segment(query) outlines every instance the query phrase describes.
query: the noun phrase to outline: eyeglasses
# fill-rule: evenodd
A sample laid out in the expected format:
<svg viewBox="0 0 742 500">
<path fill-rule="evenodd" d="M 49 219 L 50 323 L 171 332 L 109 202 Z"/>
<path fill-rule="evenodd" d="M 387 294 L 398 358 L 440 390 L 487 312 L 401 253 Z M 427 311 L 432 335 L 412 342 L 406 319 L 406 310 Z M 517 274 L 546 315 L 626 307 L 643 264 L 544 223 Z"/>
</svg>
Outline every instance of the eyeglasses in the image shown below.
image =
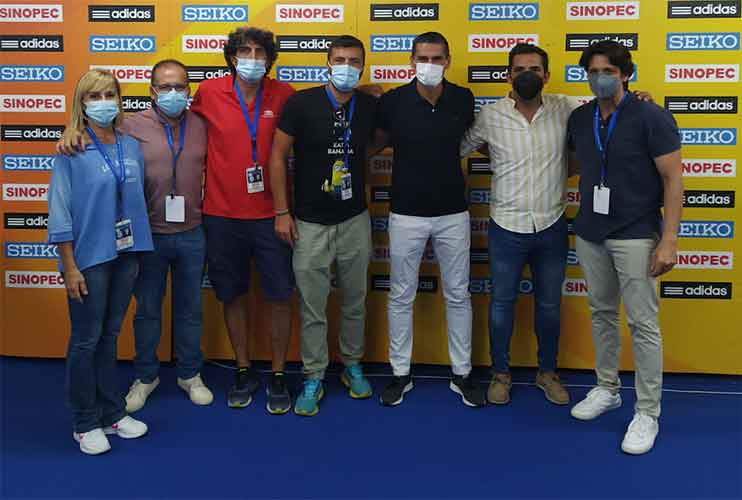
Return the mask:
<svg viewBox="0 0 742 500">
<path fill-rule="evenodd" d="M 160 92 L 168 92 L 171 90 L 179 91 L 183 91 L 187 89 L 189 85 L 175 84 L 162 84 L 160 85 L 154 85 L 153 88 Z"/>
</svg>

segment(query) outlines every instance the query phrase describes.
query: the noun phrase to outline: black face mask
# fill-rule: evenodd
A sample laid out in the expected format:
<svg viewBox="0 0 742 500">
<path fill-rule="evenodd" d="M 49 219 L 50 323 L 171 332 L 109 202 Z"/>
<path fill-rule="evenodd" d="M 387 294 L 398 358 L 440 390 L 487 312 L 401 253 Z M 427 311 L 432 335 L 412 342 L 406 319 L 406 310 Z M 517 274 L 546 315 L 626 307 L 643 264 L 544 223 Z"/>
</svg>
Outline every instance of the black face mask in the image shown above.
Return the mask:
<svg viewBox="0 0 742 500">
<path fill-rule="evenodd" d="M 525 100 L 530 100 L 536 97 L 543 88 L 544 82 L 540 76 L 531 70 L 520 73 L 513 81 L 513 88 L 520 97 Z"/>
</svg>

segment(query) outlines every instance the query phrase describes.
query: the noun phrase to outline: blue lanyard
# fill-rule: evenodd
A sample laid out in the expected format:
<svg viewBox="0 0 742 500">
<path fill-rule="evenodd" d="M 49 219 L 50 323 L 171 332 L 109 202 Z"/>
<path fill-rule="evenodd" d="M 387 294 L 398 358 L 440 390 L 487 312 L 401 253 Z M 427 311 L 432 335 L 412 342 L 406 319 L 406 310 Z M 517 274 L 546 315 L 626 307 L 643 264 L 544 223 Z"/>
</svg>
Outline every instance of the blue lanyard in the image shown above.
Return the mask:
<svg viewBox="0 0 742 500">
<path fill-rule="evenodd" d="M 607 149 L 616 125 L 618 116 L 622 106 L 627 98 L 629 94 L 625 93 L 618 105 L 616 109 L 611 116 L 606 134 L 605 145 L 600 136 L 600 108 L 596 99 L 593 125 L 594 137 L 596 146 L 601 156 L 601 180 L 600 185 L 604 186 L 606 177 L 607 159 Z"/>
<path fill-rule="evenodd" d="M 258 121 L 260 114 L 262 95 L 262 86 L 259 88 L 255 98 L 254 113 L 253 112 L 254 118 L 251 120 L 241 92 L 237 82 L 237 78 L 234 79 L 234 90 L 238 97 L 240 107 L 248 128 L 250 134 L 253 166 L 257 166 L 257 135 Z"/>
<path fill-rule="evenodd" d="M 117 189 L 117 216 L 119 220 L 122 218 L 122 186 L 126 180 L 126 173 L 123 153 L 123 149 L 118 133 L 114 130 L 115 141 L 117 151 L 118 169 L 99 140 L 94 132 L 90 127 L 86 127 L 86 131 L 92 140 L 96 148 L 103 158 L 116 181 Z"/>
<path fill-rule="evenodd" d="M 169 123 L 164 118 L 160 120 L 165 129 L 167 140 L 172 156 L 172 161 L 173 175 L 171 196 L 174 196 L 176 192 L 176 170 L 177 162 L 184 148 L 184 140 L 187 127 L 186 114 L 184 113 L 181 122 L 181 126 L 178 149 L 176 150 L 174 146 L 174 135 L 173 130 Z"/>
<path fill-rule="evenodd" d="M 345 167 L 349 169 L 350 168 L 349 161 L 349 154 L 351 134 L 351 125 L 353 116 L 355 111 L 356 101 L 356 94 L 354 93 L 350 101 L 349 109 L 343 136 L 343 151 Z M 342 108 L 327 84 L 325 88 L 327 95 L 335 111 Z"/>
</svg>

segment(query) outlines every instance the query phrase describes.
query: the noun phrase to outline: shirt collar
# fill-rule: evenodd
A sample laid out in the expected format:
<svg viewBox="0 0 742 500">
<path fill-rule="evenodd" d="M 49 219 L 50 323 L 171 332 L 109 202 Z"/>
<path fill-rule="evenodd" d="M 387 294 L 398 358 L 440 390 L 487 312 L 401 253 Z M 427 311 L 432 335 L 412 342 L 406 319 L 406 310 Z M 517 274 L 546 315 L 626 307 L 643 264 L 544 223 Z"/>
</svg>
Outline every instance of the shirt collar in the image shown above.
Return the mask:
<svg viewBox="0 0 742 500">
<path fill-rule="evenodd" d="M 447 102 L 448 98 L 451 94 L 452 90 L 451 84 L 444 77 L 442 81 L 443 87 L 442 92 L 437 101 L 436 106 L 439 106 L 443 102 Z M 426 104 L 431 105 L 423 96 L 421 96 L 417 89 L 417 78 L 413 78 L 413 80 L 407 85 L 412 93 L 416 96 L 417 102 L 421 102 Z"/>
</svg>

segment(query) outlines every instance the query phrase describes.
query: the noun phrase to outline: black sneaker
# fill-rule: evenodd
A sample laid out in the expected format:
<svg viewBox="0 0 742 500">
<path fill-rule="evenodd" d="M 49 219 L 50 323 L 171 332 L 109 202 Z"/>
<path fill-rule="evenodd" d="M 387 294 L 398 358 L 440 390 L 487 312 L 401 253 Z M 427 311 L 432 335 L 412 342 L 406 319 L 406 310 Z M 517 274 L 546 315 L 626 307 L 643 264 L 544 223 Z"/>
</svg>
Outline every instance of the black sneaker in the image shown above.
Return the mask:
<svg viewBox="0 0 742 500">
<path fill-rule="evenodd" d="M 398 376 L 393 377 L 392 381 L 384 390 L 380 397 L 381 404 L 387 406 L 395 406 L 401 404 L 404 398 L 404 394 L 412 390 L 414 386 L 411 376 L 407 375 L 408 376 L 396 377 Z"/>
<path fill-rule="evenodd" d="M 260 384 L 260 380 L 259 376 L 248 369 L 239 369 L 236 374 L 235 384 L 229 389 L 228 396 L 228 406 L 232 408 L 243 408 L 248 406 L 252 400 L 252 396 L 256 391 Z"/>
<path fill-rule="evenodd" d="M 465 376 L 453 375 L 449 386 L 452 391 L 460 395 L 464 404 L 470 407 L 481 407 L 485 406 L 485 397 L 483 389 L 473 380 L 471 376 Z"/>
<path fill-rule="evenodd" d="M 266 409 L 270 414 L 277 415 L 285 414 L 290 410 L 292 402 L 290 393 L 286 383 L 284 373 L 273 373 L 270 381 L 266 389 L 267 397 Z"/>
</svg>

